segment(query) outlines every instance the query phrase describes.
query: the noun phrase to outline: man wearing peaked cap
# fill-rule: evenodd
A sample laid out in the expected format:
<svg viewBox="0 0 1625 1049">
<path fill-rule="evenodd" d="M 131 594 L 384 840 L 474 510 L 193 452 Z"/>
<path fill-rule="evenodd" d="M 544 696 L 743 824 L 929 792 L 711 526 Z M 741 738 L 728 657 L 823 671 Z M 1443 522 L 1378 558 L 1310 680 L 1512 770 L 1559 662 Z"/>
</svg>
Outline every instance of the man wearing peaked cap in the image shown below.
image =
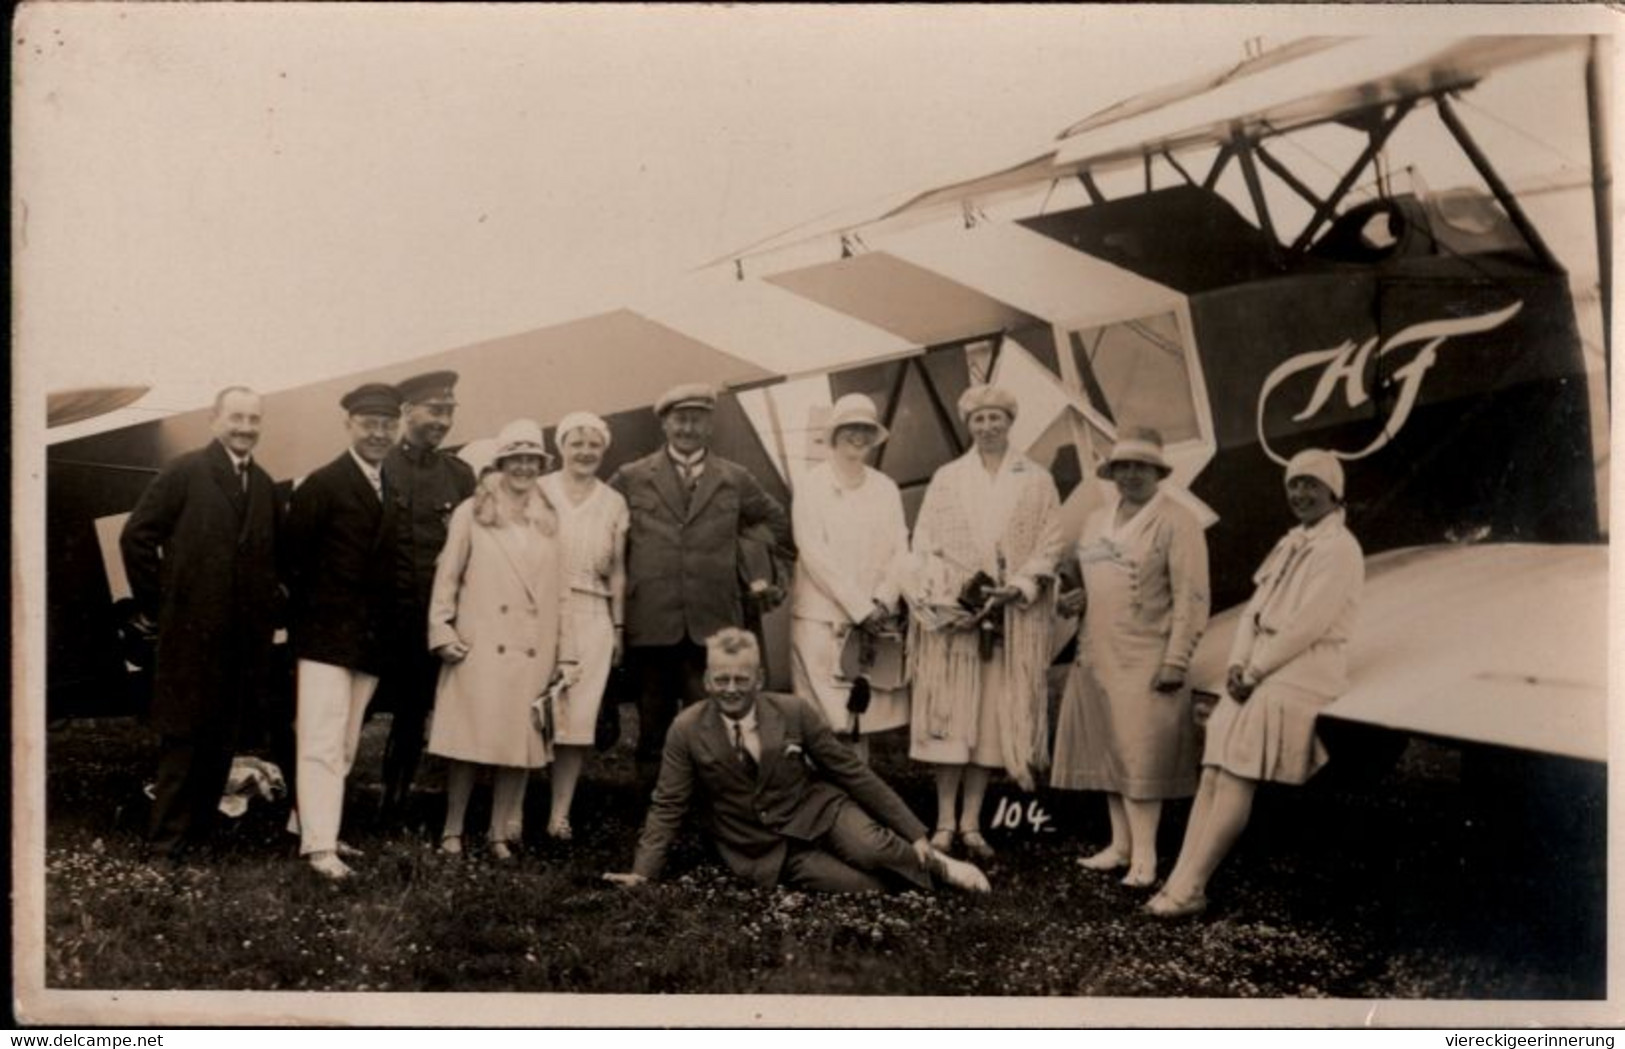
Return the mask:
<svg viewBox="0 0 1625 1049">
<path fill-rule="evenodd" d="M 717 397 L 716 390 L 708 384 L 698 383 L 690 383 L 674 387 L 662 395 L 656 402 L 655 409 L 656 414 L 663 419 L 671 411 L 686 408 L 696 409 L 711 412 L 715 410 Z"/>
<path fill-rule="evenodd" d="M 759 612 L 771 609 L 785 598 L 776 571 L 795 556 L 787 513 L 744 467 L 710 453 L 717 390 L 707 384 L 691 383 L 669 389 L 654 404 L 667 440 L 662 449 L 619 468 L 609 482 L 626 500 L 629 508 L 625 643 L 639 711 L 637 754 L 642 778 L 652 783 L 668 728 L 680 707 L 704 698 L 705 640 L 720 629 L 745 625 L 747 598 Z"/>
<path fill-rule="evenodd" d="M 362 723 L 383 667 L 394 649 L 391 636 L 393 555 L 388 485 L 380 468 L 399 435 L 401 399 L 395 387 L 369 382 L 341 398 L 349 447 L 330 463 L 312 472 L 292 493 L 282 551 L 284 581 L 290 595 L 289 634 L 296 660 L 297 740 L 296 810 L 288 828 L 301 834 L 301 853 L 318 874 L 337 881 L 352 873 L 342 858 L 355 852 L 339 840 L 345 781 L 355 756 Z"/>
<path fill-rule="evenodd" d="M 427 645 L 427 620 L 436 560 L 445 543 L 450 515 L 457 505 L 473 495 L 476 480 L 471 466 L 441 447 L 455 419 L 457 372 L 442 370 L 412 376 L 396 384 L 404 404 L 401 441 L 388 453 L 383 466 L 392 505 L 394 626 L 399 645 L 379 688 L 378 707 L 392 711 L 391 731 L 384 751 L 382 817 L 387 824 L 403 820 L 410 790 L 425 744 L 425 724 L 433 703 L 440 663 Z"/>
</svg>

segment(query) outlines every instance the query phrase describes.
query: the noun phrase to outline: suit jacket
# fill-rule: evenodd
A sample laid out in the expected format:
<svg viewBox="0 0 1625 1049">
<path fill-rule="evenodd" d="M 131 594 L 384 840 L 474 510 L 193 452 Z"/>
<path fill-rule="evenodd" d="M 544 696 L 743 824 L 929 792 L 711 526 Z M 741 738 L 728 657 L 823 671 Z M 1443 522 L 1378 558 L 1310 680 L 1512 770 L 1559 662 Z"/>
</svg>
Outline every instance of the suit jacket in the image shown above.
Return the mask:
<svg viewBox="0 0 1625 1049">
<path fill-rule="evenodd" d="M 225 449 L 217 441 L 174 460 L 147 488 L 121 531 L 120 546 L 136 607 L 159 622 L 151 719 L 161 733 L 186 736 L 204 732 L 230 735 L 247 706 L 259 699 L 266 686 L 279 599 L 275 557 L 279 514 L 272 478 L 256 463 L 250 465 L 246 495 Z"/>
<path fill-rule="evenodd" d="M 622 466 L 608 482 L 627 500 L 630 516 L 627 556 L 626 640 L 629 645 L 672 645 L 686 638 L 698 644 L 721 628 L 744 624 L 740 581 L 743 576 L 770 582 L 760 550 L 769 549 L 784 560 L 795 557 L 789 520 L 784 510 L 742 466 L 712 454 L 707 457 L 706 466 L 686 504 L 676 468 L 663 446 L 658 452 Z"/>
<path fill-rule="evenodd" d="M 689 706 L 679 714 L 668 733 L 659 777 L 637 850 L 633 871 L 651 879 L 659 876 L 668 848 L 698 788 L 704 802 L 706 827 L 723 859 L 736 874 L 761 886 L 777 883 L 790 839 L 812 843 L 828 832 L 843 804 L 855 801 L 874 818 L 911 843 L 926 834 L 926 828 L 891 789 L 837 737 L 816 705 L 797 696 L 763 692 L 756 701 L 761 754 L 754 780 L 737 757 L 729 731 L 717 706 L 710 700 Z"/>
<path fill-rule="evenodd" d="M 292 494 L 282 546 L 284 577 L 290 596 L 290 637 L 296 657 L 373 673 L 381 671 L 388 657 L 393 613 L 394 550 L 388 490 L 381 500 L 348 450 L 334 460 L 308 475 Z"/>
</svg>

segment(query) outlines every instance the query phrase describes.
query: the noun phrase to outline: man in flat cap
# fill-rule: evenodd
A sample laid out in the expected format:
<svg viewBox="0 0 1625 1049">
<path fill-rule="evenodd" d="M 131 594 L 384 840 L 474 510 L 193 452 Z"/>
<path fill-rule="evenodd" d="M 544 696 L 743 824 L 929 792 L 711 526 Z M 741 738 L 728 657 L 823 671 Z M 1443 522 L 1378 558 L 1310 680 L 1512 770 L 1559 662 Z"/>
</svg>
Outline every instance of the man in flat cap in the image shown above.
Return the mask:
<svg viewBox="0 0 1625 1049">
<path fill-rule="evenodd" d="M 153 852 L 172 862 L 207 835 L 226 784 L 239 731 L 267 686 L 279 596 L 276 566 L 278 507 L 272 480 L 250 455 L 261 437 L 261 396 L 244 386 L 223 389 L 215 399 L 210 420 L 214 441 L 169 463 L 145 491 L 121 532 L 120 546 L 135 604 L 137 629 L 158 632 L 151 719 L 162 740 L 149 835 Z"/>
<path fill-rule="evenodd" d="M 391 450 L 383 465 L 394 507 L 394 599 L 396 636 L 400 642 L 380 689 L 380 703 L 392 711 L 391 729 L 383 757 L 383 822 L 400 821 L 424 747 L 426 719 L 432 707 L 441 663 L 427 645 L 428 610 L 436 560 L 445 543 L 451 511 L 474 492 L 476 479 L 471 466 L 440 448 L 454 421 L 456 372 L 436 371 L 411 377 L 396 385 L 403 402 L 403 434 L 400 443 Z"/>
<path fill-rule="evenodd" d="M 394 549 L 393 512 L 381 466 L 396 441 L 400 426 L 400 396 L 394 387 L 369 382 L 341 398 L 349 447 L 330 463 L 313 472 L 296 486 L 291 498 L 283 547 L 284 576 L 290 595 L 290 638 L 296 659 L 297 741 L 296 811 L 289 827 L 301 835 L 300 851 L 316 874 L 337 881 L 353 873 L 343 858 L 359 854 L 339 840 L 346 777 L 353 763 L 363 720 L 383 666 L 395 656 L 392 642 Z"/>
<path fill-rule="evenodd" d="M 717 392 L 706 384 L 685 384 L 666 392 L 655 405 L 667 442 L 658 452 L 622 466 L 609 481 L 629 505 L 625 644 L 639 709 L 639 733 L 636 754 L 643 779 L 653 782 L 668 729 L 680 706 L 704 698 L 705 639 L 726 627 L 740 627 L 746 622 L 745 599 L 764 612 L 783 600 L 784 592 L 773 581 L 772 560 L 795 557 L 787 514 L 744 467 L 710 453 Z"/>
</svg>

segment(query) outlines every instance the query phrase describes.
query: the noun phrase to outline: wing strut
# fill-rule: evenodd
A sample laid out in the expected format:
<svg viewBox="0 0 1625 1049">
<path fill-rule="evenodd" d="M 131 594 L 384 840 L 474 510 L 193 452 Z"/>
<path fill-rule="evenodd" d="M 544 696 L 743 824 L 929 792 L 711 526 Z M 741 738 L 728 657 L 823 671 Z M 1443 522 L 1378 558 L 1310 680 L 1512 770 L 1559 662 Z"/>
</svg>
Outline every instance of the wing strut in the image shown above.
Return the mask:
<svg viewBox="0 0 1625 1049">
<path fill-rule="evenodd" d="M 1346 172 L 1325 202 L 1319 207 L 1292 246 L 1291 253 L 1295 255 L 1307 248 L 1325 221 L 1329 219 L 1365 168 L 1382 149 L 1392 132 L 1414 107 L 1415 99 L 1405 99 L 1397 104 L 1391 116 L 1371 134 L 1367 146 Z"/>
<path fill-rule="evenodd" d="M 1586 67 L 1587 105 L 1590 128 L 1593 197 L 1595 214 L 1600 300 L 1602 314 L 1605 372 L 1611 405 L 1611 334 L 1612 250 L 1611 210 L 1608 202 L 1611 192 L 1611 174 L 1605 110 L 1606 70 L 1603 66 L 1606 55 L 1600 37 L 1592 37 Z"/>
<path fill-rule="evenodd" d="M 1449 100 L 1444 94 L 1435 99 L 1439 115 L 1479 174 L 1484 180 L 1528 245 L 1542 263 L 1551 269 L 1561 269 L 1559 264 L 1515 198 L 1461 122 Z"/>
</svg>

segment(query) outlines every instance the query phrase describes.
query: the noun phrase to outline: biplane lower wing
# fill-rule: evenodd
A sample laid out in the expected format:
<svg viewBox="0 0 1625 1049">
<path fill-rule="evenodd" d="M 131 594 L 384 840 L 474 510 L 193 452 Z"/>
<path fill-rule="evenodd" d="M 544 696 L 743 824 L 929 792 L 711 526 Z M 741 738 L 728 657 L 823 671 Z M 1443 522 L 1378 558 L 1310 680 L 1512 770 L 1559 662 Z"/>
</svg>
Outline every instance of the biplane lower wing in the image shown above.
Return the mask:
<svg viewBox="0 0 1625 1049">
<path fill-rule="evenodd" d="M 1604 545 L 1483 544 L 1399 549 L 1369 558 L 1358 627 L 1349 651 L 1350 690 L 1326 708 L 1323 715 L 1409 734 L 1526 750 L 1595 762 L 1607 761 L 1607 603 L 1608 551 Z M 1235 608 L 1215 617 L 1193 663 L 1191 679 L 1196 689 L 1221 693 L 1228 652 L 1241 609 Z"/>
</svg>

